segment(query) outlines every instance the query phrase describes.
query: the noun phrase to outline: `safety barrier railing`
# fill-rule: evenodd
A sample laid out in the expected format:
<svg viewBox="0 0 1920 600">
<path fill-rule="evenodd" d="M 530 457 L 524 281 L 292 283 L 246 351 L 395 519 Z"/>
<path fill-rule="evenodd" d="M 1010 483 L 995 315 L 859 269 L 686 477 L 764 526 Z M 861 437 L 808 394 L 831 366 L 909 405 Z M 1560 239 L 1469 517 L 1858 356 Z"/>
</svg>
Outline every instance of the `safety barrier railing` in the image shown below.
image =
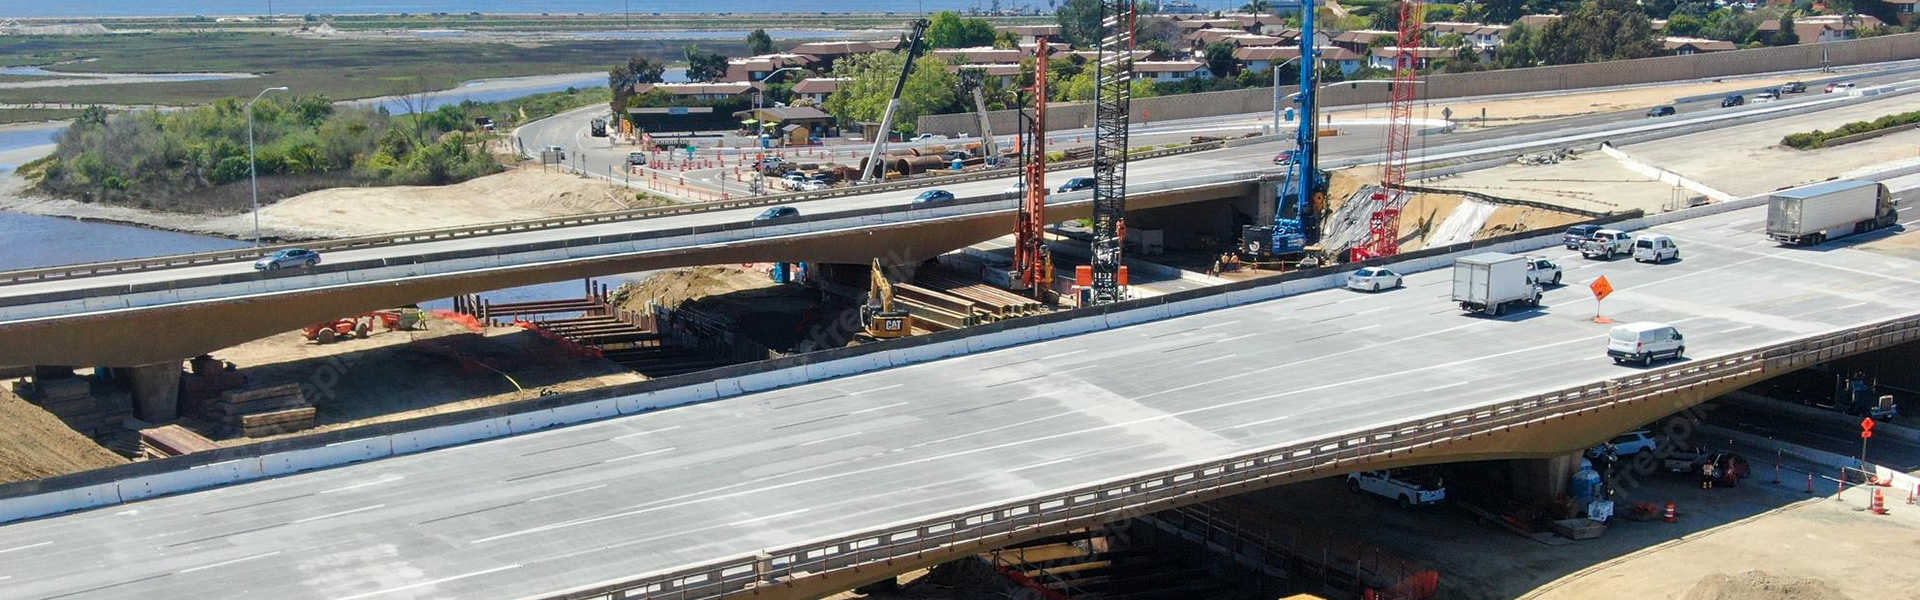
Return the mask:
<svg viewBox="0 0 1920 600">
<path fill-rule="evenodd" d="M 112 274 L 122 272 L 248 261 L 282 249 L 299 248 L 321 251 L 353 249 L 567 227 L 773 205 L 917 188 L 950 183 L 961 183 L 1006 177 L 1013 174 L 1013 168 L 1002 168 L 907 179 L 805 192 L 796 192 L 717 201 L 441 228 L 394 233 L 145 258 L 67 265 L 0 272 L 0 285 L 16 283 Z M 1140 152 L 1131 155 L 1133 159 L 1147 159 L 1226 148 L 1225 142 L 1215 141 Z M 1091 166 L 1090 158 L 1050 164 L 1049 170 L 1067 170 Z"/>
<path fill-rule="evenodd" d="M 1400 424 L 1360 430 L 1063 491 L 1016 501 L 966 509 L 950 515 L 865 533 L 810 542 L 700 566 L 638 576 L 625 581 L 540 597 L 544 600 L 582 600 L 590 598 L 654 599 L 695 599 L 754 593 L 758 587 L 787 585 L 800 578 L 823 577 L 896 559 L 1015 541 L 1031 529 L 1096 525 L 1126 514 L 1142 514 L 1292 476 L 1339 470 L 1346 466 L 1518 428 L 1553 419 L 1645 401 L 1674 392 L 1798 368 L 1850 354 L 1920 339 L 1920 315 L 1908 317 L 1640 374 L 1484 406 L 1420 417 Z"/>
</svg>

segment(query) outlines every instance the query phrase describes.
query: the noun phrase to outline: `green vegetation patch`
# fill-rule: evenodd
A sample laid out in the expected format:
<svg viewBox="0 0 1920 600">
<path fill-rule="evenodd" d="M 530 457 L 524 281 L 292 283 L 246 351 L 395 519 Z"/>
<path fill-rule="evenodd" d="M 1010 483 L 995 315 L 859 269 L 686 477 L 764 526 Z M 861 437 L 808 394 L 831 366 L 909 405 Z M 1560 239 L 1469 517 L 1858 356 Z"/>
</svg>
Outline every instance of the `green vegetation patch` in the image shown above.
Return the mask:
<svg viewBox="0 0 1920 600">
<path fill-rule="evenodd" d="M 1874 120 L 1850 122 L 1833 131 L 1816 130 L 1788 135 L 1781 140 L 1780 144 L 1801 150 L 1809 150 L 1823 147 L 1830 141 L 1842 137 L 1877 131 L 1920 123 L 1920 111 L 1915 111 L 1884 116 Z"/>
</svg>

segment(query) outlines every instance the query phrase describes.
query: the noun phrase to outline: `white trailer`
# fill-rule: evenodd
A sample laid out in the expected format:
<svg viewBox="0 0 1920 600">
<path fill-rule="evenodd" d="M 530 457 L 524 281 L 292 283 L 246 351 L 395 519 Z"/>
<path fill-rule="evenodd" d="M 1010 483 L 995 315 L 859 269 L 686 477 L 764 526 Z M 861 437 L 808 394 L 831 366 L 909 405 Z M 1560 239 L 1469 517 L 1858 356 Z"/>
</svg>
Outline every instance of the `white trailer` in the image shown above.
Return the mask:
<svg viewBox="0 0 1920 600">
<path fill-rule="evenodd" d="M 1767 230 L 1768 237 L 1782 243 L 1799 245 L 1816 244 L 1889 226 L 1898 218 L 1887 186 L 1875 181 L 1839 180 L 1776 192 L 1769 196 Z"/>
<path fill-rule="evenodd" d="M 1538 306 L 1541 289 L 1529 276 L 1529 265 L 1525 256 L 1488 252 L 1457 259 L 1453 271 L 1453 287 L 1452 298 L 1462 309 L 1497 316 L 1512 308 Z"/>
</svg>

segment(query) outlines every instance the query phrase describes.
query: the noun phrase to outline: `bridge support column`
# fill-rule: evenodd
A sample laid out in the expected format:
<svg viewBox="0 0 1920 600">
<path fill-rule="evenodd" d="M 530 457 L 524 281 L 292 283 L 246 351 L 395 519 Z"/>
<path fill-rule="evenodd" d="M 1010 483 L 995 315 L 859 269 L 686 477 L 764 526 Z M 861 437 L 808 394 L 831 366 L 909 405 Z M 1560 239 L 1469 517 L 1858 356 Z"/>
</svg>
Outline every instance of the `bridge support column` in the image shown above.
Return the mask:
<svg viewBox="0 0 1920 600">
<path fill-rule="evenodd" d="M 180 361 L 169 361 L 124 369 L 124 376 L 133 397 L 135 416 L 142 420 L 153 423 L 169 421 L 179 417 L 178 404 L 182 373 Z"/>
<path fill-rule="evenodd" d="M 1511 461 L 1513 472 L 1512 485 L 1515 496 L 1523 499 L 1556 498 L 1568 494 L 1572 476 L 1578 471 L 1581 453 L 1576 452 L 1571 454 L 1556 457 L 1540 459 L 1522 459 Z"/>
</svg>

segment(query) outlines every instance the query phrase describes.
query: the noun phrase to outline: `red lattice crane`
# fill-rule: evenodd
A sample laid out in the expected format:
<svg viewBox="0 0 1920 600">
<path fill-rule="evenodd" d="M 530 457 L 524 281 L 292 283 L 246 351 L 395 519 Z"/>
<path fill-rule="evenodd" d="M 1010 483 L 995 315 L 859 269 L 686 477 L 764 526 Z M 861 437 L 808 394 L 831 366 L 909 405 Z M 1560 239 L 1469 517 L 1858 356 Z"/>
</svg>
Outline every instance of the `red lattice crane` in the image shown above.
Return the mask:
<svg viewBox="0 0 1920 600">
<path fill-rule="evenodd" d="M 1391 85 L 1385 162 L 1381 184 L 1382 190 L 1374 195 L 1375 211 L 1369 219 L 1369 244 L 1355 250 L 1355 260 L 1397 255 L 1398 249 L 1400 206 L 1396 201 L 1397 193 L 1405 183 L 1409 152 L 1413 142 L 1411 116 L 1413 104 L 1418 94 L 1418 52 L 1423 34 L 1424 0 L 1401 0 L 1393 79 Z"/>
<path fill-rule="evenodd" d="M 1030 96 L 1033 100 L 1033 109 L 1027 129 L 1028 137 L 1022 141 L 1022 154 L 1025 160 L 1023 178 L 1025 196 L 1016 231 L 1015 263 L 1021 274 L 1021 280 L 1036 298 L 1045 298 L 1044 288 L 1052 281 L 1053 269 L 1044 238 L 1046 196 L 1049 191 L 1045 180 L 1046 160 L 1045 156 L 1048 52 L 1047 41 L 1042 37 L 1038 42 L 1034 85 L 1030 90 Z"/>
</svg>

